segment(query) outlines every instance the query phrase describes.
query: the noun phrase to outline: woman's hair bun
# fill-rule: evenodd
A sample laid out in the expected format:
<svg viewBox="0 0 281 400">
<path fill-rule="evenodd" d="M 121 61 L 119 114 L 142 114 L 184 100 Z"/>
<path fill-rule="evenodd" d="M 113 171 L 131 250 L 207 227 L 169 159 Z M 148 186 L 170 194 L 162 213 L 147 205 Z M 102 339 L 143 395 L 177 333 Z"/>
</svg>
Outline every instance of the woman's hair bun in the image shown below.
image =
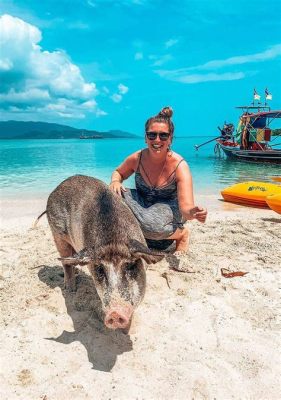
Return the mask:
<svg viewBox="0 0 281 400">
<path fill-rule="evenodd" d="M 165 107 L 160 111 L 158 115 L 165 118 L 169 119 L 172 118 L 173 112 L 172 108 L 168 106 L 166 107 Z"/>
<path fill-rule="evenodd" d="M 149 129 L 151 124 L 156 123 L 165 123 L 167 124 L 169 128 L 169 132 L 171 136 L 171 138 L 173 137 L 174 129 L 174 125 L 172 119 L 173 111 L 171 107 L 167 106 L 168 107 L 164 107 L 158 114 L 151 117 L 146 121 L 145 126 L 145 130 L 147 133 Z"/>
</svg>

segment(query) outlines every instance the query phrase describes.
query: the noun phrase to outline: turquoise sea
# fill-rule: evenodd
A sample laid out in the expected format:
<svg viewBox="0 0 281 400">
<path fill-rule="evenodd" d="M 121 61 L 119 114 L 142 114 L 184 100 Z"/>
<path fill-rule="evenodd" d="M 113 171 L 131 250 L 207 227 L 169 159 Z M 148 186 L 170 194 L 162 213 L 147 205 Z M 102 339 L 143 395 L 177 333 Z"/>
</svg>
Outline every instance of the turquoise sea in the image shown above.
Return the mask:
<svg viewBox="0 0 281 400">
<path fill-rule="evenodd" d="M 2 198 L 40 197 L 49 193 L 64 179 L 75 174 L 84 174 L 97 177 L 108 183 L 112 172 L 122 161 L 129 154 L 141 148 L 145 147 L 144 139 L 122 139 L 82 140 L 78 139 L 56 140 L 0 140 L 0 178 Z M 232 161 L 217 158 L 214 153 L 214 142 L 202 147 L 198 151 L 194 150 L 194 145 L 203 143 L 211 137 L 190 137 L 188 138 L 175 138 L 173 144 L 173 150 L 179 153 L 188 161 L 193 177 L 195 194 L 218 194 L 221 189 L 235 183 L 250 180 L 270 181 L 270 176 L 280 174 L 280 165 L 261 164 Z M 134 182 L 131 177 L 125 184 L 129 187 L 134 187 Z"/>
</svg>

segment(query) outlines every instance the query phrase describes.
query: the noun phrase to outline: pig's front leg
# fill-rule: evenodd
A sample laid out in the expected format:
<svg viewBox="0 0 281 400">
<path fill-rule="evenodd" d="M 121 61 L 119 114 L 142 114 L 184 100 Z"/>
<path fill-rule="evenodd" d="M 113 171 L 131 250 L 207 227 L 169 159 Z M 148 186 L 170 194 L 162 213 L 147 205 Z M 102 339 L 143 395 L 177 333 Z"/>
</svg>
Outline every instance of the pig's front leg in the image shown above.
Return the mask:
<svg viewBox="0 0 281 400">
<path fill-rule="evenodd" d="M 75 292 L 76 290 L 76 284 L 75 267 L 71 265 L 67 264 L 63 264 L 64 272 L 64 288 L 71 292 Z"/>
</svg>

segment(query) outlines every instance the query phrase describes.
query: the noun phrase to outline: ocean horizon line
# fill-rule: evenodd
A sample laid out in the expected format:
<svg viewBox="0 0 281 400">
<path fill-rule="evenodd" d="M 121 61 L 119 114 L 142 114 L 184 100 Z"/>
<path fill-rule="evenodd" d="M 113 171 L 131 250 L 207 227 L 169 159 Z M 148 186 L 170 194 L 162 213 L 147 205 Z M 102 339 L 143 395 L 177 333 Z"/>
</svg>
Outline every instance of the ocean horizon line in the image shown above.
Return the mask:
<svg viewBox="0 0 281 400">
<path fill-rule="evenodd" d="M 87 141 L 88 139 L 89 141 L 96 140 L 136 140 L 143 139 L 144 135 L 140 136 L 136 134 L 133 134 L 137 136 L 135 137 L 113 137 L 93 138 L 86 138 L 82 139 L 78 137 L 76 138 L 71 137 L 69 138 L 65 137 L 61 138 L 0 138 L 1 141 L 10 141 L 12 140 L 17 141 L 21 140 L 22 141 L 30 141 L 34 140 L 38 141 L 43 140 L 51 140 L 55 141 L 62 140 L 83 140 L 83 142 Z M 215 136 L 211 135 L 202 135 L 182 136 L 174 135 L 174 139 L 179 139 L 200 138 L 210 138 L 214 137 L 215 139 Z"/>
</svg>

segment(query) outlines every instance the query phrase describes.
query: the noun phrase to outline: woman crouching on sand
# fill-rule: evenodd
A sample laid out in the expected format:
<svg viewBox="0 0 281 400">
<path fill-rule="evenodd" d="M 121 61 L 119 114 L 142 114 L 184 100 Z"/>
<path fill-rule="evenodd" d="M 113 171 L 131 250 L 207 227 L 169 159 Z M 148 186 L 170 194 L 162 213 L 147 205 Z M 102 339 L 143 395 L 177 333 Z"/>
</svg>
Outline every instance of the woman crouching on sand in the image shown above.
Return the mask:
<svg viewBox="0 0 281 400">
<path fill-rule="evenodd" d="M 170 147 L 173 139 L 174 126 L 171 120 L 173 112 L 170 107 L 165 107 L 155 116 L 148 119 L 145 125 L 145 141 L 148 147 L 132 154 L 113 172 L 110 187 L 113 191 L 122 196 L 140 223 L 145 238 L 159 241 L 165 239 L 176 240 L 176 252 L 179 254 L 187 251 L 189 243 L 189 231 L 183 224 L 188 220 L 196 219 L 201 222 L 206 222 L 207 210 L 194 204 L 192 177 L 186 161 L 178 154 L 172 151 Z M 136 189 L 126 189 L 121 183 L 135 172 L 135 179 Z"/>
</svg>

